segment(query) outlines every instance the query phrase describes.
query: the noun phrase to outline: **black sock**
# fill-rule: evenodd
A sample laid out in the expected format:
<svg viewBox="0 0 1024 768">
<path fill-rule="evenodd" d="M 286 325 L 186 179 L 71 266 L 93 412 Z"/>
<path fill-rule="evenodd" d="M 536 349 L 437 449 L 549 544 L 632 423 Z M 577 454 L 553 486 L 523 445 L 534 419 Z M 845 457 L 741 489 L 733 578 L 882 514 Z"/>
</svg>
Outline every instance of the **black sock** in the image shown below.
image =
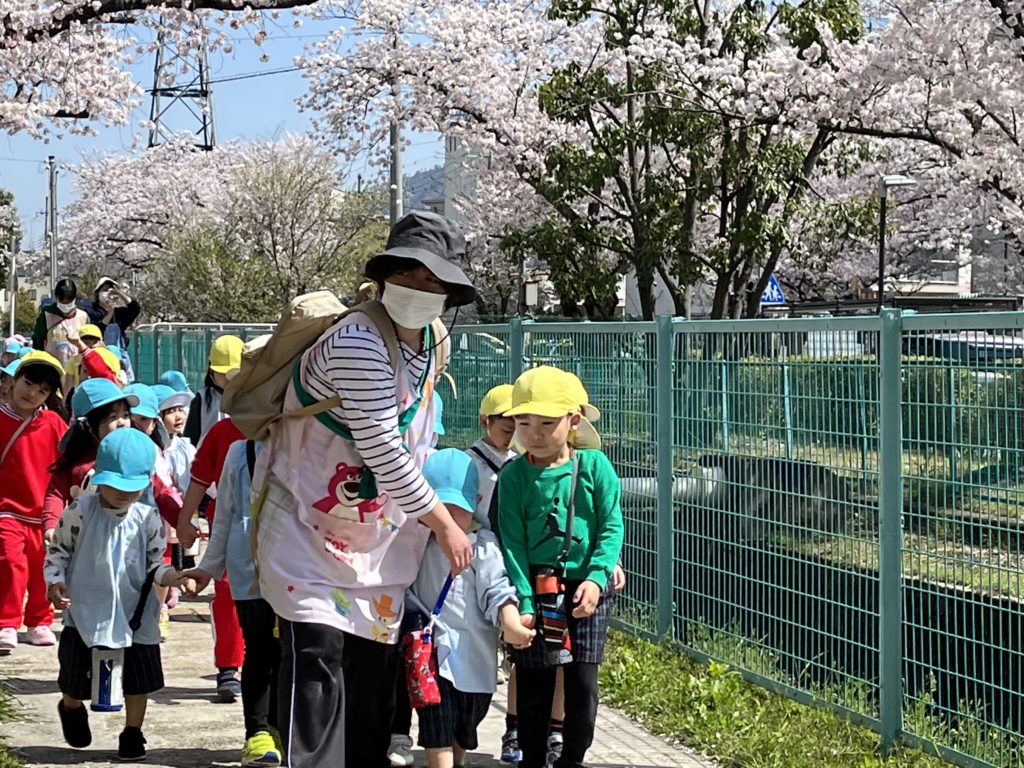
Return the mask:
<svg viewBox="0 0 1024 768">
<path fill-rule="evenodd" d="M 554 718 L 551 718 L 549 724 L 549 733 L 557 733 L 561 734 L 563 730 L 563 720 Z"/>
<path fill-rule="evenodd" d="M 505 717 L 506 730 L 516 729 L 518 722 L 517 715 L 513 714 L 507 714 Z"/>
</svg>

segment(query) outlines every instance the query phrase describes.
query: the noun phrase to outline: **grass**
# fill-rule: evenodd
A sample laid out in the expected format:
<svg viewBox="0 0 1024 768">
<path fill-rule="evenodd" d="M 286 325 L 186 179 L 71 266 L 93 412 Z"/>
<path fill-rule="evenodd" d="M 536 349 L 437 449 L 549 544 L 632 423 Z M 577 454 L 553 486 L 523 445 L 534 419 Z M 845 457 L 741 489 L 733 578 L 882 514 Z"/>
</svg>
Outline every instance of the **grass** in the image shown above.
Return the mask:
<svg viewBox="0 0 1024 768">
<path fill-rule="evenodd" d="M 0 723 L 9 722 L 18 719 L 19 713 L 15 706 L 14 700 L 10 691 L 2 681 L 0 681 Z M 9 753 L 5 745 L 2 737 L 0 737 L 0 768 L 21 768 L 21 763 L 14 756 Z"/>
<path fill-rule="evenodd" d="M 657 644 L 612 630 L 606 657 L 600 671 L 603 702 L 622 710 L 654 732 L 679 741 L 696 750 L 713 756 L 725 768 L 939 768 L 949 764 L 917 750 L 902 748 L 883 758 L 878 754 L 879 736 L 869 729 L 857 726 L 823 709 L 809 707 L 746 682 L 737 671 L 722 663 L 699 664 L 668 645 Z M 906 714 L 906 730 L 939 743 L 957 745 L 955 730 L 931 714 L 927 701 L 915 702 Z M 999 739 L 990 736 L 985 754 L 999 756 L 997 765 L 1010 765 L 1007 756 L 1011 754 L 1014 766 L 1021 766 L 1016 748 Z M 832 692 L 828 699 L 853 704 L 856 692 Z M 970 734 L 970 741 L 977 746 L 978 734 Z"/>
</svg>

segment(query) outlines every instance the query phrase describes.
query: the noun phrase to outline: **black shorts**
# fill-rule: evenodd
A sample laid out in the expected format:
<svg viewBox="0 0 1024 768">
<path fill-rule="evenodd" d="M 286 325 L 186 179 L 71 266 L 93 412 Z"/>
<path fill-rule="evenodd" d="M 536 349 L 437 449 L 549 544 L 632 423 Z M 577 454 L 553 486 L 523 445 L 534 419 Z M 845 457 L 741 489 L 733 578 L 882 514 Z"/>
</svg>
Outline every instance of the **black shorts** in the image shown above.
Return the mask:
<svg viewBox="0 0 1024 768">
<path fill-rule="evenodd" d="M 478 746 L 477 728 L 487 715 L 493 694 L 479 693 L 467 693 L 456 690 L 451 682 L 438 675 L 441 704 L 418 710 L 419 728 L 418 743 L 420 747 L 427 749 L 452 748 L 455 744 L 467 750 L 475 750 Z"/>
<path fill-rule="evenodd" d="M 602 663 L 604 651 L 611 615 L 611 607 L 615 594 L 610 579 L 602 593 L 595 613 L 581 620 L 572 616 L 572 599 L 581 582 L 568 580 L 565 584 L 565 603 L 568 615 L 568 627 L 571 644 L 571 653 L 574 661 L 586 663 Z M 509 649 L 510 658 L 515 665 L 528 668 L 539 669 L 546 667 L 545 661 L 544 640 L 539 631 L 530 646 L 524 650 Z"/>
<path fill-rule="evenodd" d="M 65 627 L 60 634 L 58 653 L 59 666 L 58 685 L 61 692 L 77 700 L 90 700 L 92 692 L 92 650 L 86 645 L 77 631 L 71 627 Z M 124 695 L 144 695 L 154 693 L 165 686 L 159 645 L 135 644 L 125 649 L 124 664 L 122 672 L 122 689 Z"/>
</svg>

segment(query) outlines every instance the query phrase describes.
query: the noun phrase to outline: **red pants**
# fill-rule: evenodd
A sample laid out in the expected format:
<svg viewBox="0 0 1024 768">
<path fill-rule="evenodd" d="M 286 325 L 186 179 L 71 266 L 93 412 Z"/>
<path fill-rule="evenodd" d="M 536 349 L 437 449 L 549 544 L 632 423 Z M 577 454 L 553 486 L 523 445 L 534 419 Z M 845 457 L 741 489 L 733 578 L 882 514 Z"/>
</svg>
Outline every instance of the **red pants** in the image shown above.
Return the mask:
<svg viewBox="0 0 1024 768">
<path fill-rule="evenodd" d="M 46 596 L 47 589 L 43 572 L 45 553 L 42 526 L 28 524 L 11 517 L 0 517 L 0 628 L 20 628 L 23 622 L 27 627 L 48 626 L 53 623 L 53 609 Z"/>
<path fill-rule="evenodd" d="M 226 667 L 241 668 L 244 660 L 244 641 L 227 578 L 214 581 L 215 595 L 211 605 L 213 624 L 215 665 L 219 670 Z"/>
</svg>

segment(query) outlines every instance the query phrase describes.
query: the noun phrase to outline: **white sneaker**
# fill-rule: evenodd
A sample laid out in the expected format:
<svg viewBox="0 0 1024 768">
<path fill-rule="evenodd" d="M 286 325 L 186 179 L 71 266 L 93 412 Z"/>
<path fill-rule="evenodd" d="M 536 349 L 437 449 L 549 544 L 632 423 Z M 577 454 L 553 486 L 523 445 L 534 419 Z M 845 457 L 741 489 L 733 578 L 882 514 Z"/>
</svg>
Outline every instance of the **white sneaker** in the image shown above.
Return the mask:
<svg viewBox="0 0 1024 768">
<path fill-rule="evenodd" d="M 412 752 L 412 740 L 410 736 L 402 734 L 392 734 L 388 754 L 388 758 L 392 766 L 396 768 L 406 768 L 414 764 L 414 758 Z"/>
<path fill-rule="evenodd" d="M 49 626 L 28 627 L 27 634 L 27 639 L 30 644 L 36 646 L 53 646 L 57 644 L 57 638 Z"/>
<path fill-rule="evenodd" d="M 18 642 L 17 628 L 8 627 L 0 629 L 0 654 L 5 655 L 16 649 Z"/>
</svg>

